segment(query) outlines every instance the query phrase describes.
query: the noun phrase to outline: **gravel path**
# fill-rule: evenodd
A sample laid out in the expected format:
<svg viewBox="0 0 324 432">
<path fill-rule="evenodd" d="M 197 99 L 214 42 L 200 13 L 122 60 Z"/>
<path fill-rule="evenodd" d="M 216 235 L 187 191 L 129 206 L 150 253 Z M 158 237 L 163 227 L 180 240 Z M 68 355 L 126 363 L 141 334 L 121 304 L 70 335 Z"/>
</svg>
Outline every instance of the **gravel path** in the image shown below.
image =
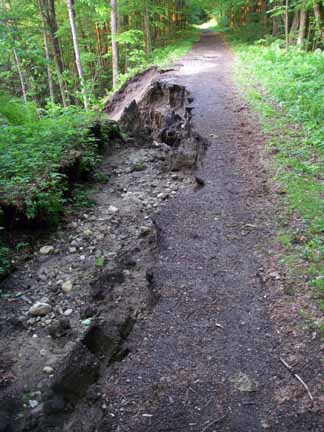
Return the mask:
<svg viewBox="0 0 324 432">
<path fill-rule="evenodd" d="M 293 401 L 278 404 L 275 391 L 288 385 L 294 380 L 279 362 L 280 342 L 269 317 L 267 305 L 267 291 L 263 281 L 262 257 L 271 238 L 271 207 L 264 178 L 265 174 L 258 155 L 263 139 L 240 96 L 230 80 L 233 57 L 219 35 L 205 33 L 201 40 L 166 79 L 186 86 L 193 96 L 194 124 L 200 134 L 209 138 L 211 143 L 199 175 L 206 185 L 191 193 L 181 195 L 165 206 L 156 222 L 161 231 L 161 251 L 153 280 L 161 298 L 152 315 L 138 326 L 131 337 L 132 353 L 118 366 L 106 382 L 107 413 L 99 431 L 125 431 L 134 432 L 183 431 L 190 432 L 233 431 L 247 432 L 268 430 L 279 431 L 320 431 L 321 418 L 310 413 L 299 414 Z"/>
</svg>

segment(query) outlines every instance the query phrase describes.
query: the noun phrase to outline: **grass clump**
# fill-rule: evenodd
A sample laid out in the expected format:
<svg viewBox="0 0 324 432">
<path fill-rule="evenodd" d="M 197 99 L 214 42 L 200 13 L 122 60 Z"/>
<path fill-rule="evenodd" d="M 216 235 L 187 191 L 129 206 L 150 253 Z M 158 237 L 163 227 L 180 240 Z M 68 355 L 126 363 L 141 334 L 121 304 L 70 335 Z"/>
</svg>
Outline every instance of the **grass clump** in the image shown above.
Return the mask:
<svg viewBox="0 0 324 432">
<path fill-rule="evenodd" d="M 285 191 L 286 227 L 280 237 L 281 243 L 295 259 L 286 262 L 294 262 L 312 286 L 316 287 L 316 297 L 323 300 L 324 295 L 322 275 L 324 274 L 324 152 L 324 86 L 321 78 L 324 72 L 324 54 L 320 52 L 309 53 L 293 48 L 286 54 L 282 41 L 274 41 L 270 39 L 258 41 L 252 45 L 241 41 L 231 41 L 239 59 L 236 76 L 247 92 L 250 100 L 261 116 L 265 129 L 272 137 L 269 144 L 270 150 L 274 154 L 277 165 L 277 178 Z"/>
</svg>

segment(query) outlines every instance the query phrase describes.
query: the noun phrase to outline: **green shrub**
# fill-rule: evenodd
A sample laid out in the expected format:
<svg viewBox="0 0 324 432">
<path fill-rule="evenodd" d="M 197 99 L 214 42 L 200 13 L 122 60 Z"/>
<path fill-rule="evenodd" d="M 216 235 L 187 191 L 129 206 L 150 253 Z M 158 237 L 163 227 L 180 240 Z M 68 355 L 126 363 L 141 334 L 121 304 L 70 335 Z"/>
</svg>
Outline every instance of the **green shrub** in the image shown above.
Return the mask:
<svg viewBox="0 0 324 432">
<path fill-rule="evenodd" d="M 3 208 L 10 207 L 16 208 L 18 213 L 26 215 L 30 219 L 47 216 L 55 218 L 58 214 L 62 212 L 66 203 L 66 193 L 69 189 L 70 177 L 86 176 L 98 162 L 101 144 L 99 140 L 108 140 L 109 126 L 101 126 L 99 138 L 93 131 L 95 125 L 99 122 L 104 123 L 97 114 L 83 112 L 73 106 L 67 109 L 53 108 L 39 117 L 33 107 L 22 107 L 14 101 L 10 102 L 5 98 L 6 104 L 1 107 L 1 115 L 6 118 L 8 122 L 0 129 L 0 188 L 1 194 L 0 203 Z"/>
<path fill-rule="evenodd" d="M 11 266 L 11 265 L 9 257 L 9 249 L 3 244 L 2 244 L 0 240 L 0 281 L 2 277 L 2 276 L 6 274 L 9 270 Z"/>
</svg>

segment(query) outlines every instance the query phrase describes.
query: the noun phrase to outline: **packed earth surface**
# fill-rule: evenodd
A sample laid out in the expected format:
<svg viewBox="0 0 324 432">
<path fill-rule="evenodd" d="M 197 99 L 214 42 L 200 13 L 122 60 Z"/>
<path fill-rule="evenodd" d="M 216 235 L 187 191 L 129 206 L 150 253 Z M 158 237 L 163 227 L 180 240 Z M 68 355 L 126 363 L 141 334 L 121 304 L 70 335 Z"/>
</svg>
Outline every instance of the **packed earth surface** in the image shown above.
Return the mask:
<svg viewBox="0 0 324 432">
<path fill-rule="evenodd" d="M 323 432 L 324 419 L 320 355 L 323 348 L 319 336 L 302 328 L 302 319 L 292 301 L 289 288 L 293 282 L 285 277 L 284 267 L 278 265 L 274 223 L 280 202 L 278 187 L 272 180 L 271 164 L 264 150 L 266 138 L 232 79 L 233 56 L 220 35 L 205 32 L 189 54 L 166 70 L 150 69 L 127 83 L 106 106 L 107 115 L 120 126 L 122 134 L 111 146 L 99 170 L 108 180 L 92 194 L 97 206 L 83 212 L 40 243 L 33 254 L 1 284 L 0 431 L 151 432 L 274 431 Z"/>
</svg>

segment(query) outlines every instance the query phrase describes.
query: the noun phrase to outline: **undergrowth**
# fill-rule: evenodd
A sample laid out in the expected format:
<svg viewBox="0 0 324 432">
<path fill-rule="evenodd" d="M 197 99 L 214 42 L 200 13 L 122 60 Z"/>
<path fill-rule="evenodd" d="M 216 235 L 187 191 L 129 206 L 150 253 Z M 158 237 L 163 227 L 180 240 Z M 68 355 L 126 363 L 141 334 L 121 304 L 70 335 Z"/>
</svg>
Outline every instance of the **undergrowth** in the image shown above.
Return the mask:
<svg viewBox="0 0 324 432">
<path fill-rule="evenodd" d="M 65 192 L 68 187 L 69 175 L 82 175 L 88 173 L 98 161 L 99 147 L 99 140 L 91 130 L 98 118 L 96 114 L 83 112 L 74 107 L 38 115 L 34 106 L 27 108 L 13 101 L 9 104 L 12 109 L 3 110 L 3 105 L 0 105 L 0 112 L 4 123 L 0 131 L 0 158 L 1 162 L 0 183 L 1 196 L 0 201 L 2 208 L 13 207 L 20 213 L 25 214 L 29 220 L 45 215 L 53 217 L 64 209 L 65 201 Z M 2 100 L 6 98 L 2 94 Z M 29 114 L 24 117 L 25 112 Z"/>
<path fill-rule="evenodd" d="M 324 53 L 320 51 L 313 53 L 304 52 L 292 47 L 287 54 L 283 48 L 283 42 L 269 38 L 260 40 L 252 45 L 232 38 L 232 45 L 239 59 L 236 72 L 239 81 L 246 91 L 250 100 L 261 116 L 266 131 L 271 137 L 269 144 L 270 150 L 274 154 L 277 165 L 277 178 L 283 189 L 286 213 L 282 222 L 280 240 L 287 252 L 286 263 L 300 273 L 314 289 L 314 297 L 319 301 L 320 307 L 324 311 L 324 172 L 324 89 L 322 78 L 324 71 Z"/>
<path fill-rule="evenodd" d="M 0 101 L 0 228 L 4 231 L 3 226 L 10 228 L 20 221 L 37 220 L 56 224 L 70 199 L 70 193 L 75 182 L 86 177 L 93 169 L 100 159 L 100 153 L 108 142 L 114 126 L 99 114 L 93 113 L 87 113 L 75 107 L 64 109 L 53 107 L 49 111 L 39 110 L 32 104 L 24 104 L 1 93 Z M 7 271 L 10 265 L 8 248 L 0 238 L 0 275 Z"/>
</svg>

